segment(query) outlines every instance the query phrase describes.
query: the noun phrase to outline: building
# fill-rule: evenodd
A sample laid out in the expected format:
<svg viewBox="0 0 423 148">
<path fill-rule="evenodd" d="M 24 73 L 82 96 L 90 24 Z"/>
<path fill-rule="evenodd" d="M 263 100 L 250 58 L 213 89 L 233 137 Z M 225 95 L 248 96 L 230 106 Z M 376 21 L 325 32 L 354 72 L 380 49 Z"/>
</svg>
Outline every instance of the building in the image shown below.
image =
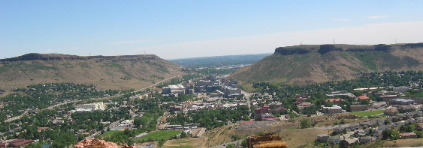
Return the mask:
<svg viewBox="0 0 423 148">
<path fill-rule="evenodd" d="M 312 103 L 308 102 L 303 102 L 297 105 L 297 106 L 300 111 L 303 111 L 304 108 L 312 106 Z"/>
<path fill-rule="evenodd" d="M 11 147 L 21 147 L 27 144 L 34 142 L 33 140 L 29 139 L 17 139 L 12 141 L 10 141 L 8 146 Z"/>
<path fill-rule="evenodd" d="M 370 100 L 370 97 L 364 95 L 362 96 L 358 96 L 356 99 L 357 101 Z"/>
<path fill-rule="evenodd" d="M 406 99 L 396 98 L 398 99 L 393 99 L 389 101 L 389 104 L 392 105 L 409 105 L 414 103 L 414 100 L 410 99 Z"/>
<path fill-rule="evenodd" d="M 387 108 L 384 112 L 385 115 L 392 116 L 396 116 L 394 115 L 398 114 L 398 109 L 395 107 L 389 107 L 391 108 Z"/>
<path fill-rule="evenodd" d="M 336 105 L 335 105 L 331 107 L 324 107 L 323 105 L 322 110 L 322 111 L 328 114 L 341 113 L 343 112 L 342 108 L 340 106 Z"/>
<path fill-rule="evenodd" d="M 412 133 L 402 133 L 398 134 L 401 136 L 399 137 L 403 139 L 410 138 L 416 138 L 417 137 L 416 133 L 410 132 Z"/>
<path fill-rule="evenodd" d="M 77 108 L 76 107 L 76 111 L 80 112 L 83 111 L 81 112 L 86 111 L 91 111 L 100 110 L 104 111 L 106 108 L 106 107 L 103 102 L 98 102 L 96 103 L 84 104 Z"/>
<path fill-rule="evenodd" d="M 346 96 L 354 98 L 357 97 L 353 94 L 348 92 L 342 91 L 334 91 L 328 94 L 326 94 L 326 96 L 331 97 L 342 96 Z"/>
<path fill-rule="evenodd" d="M 162 94 L 176 94 L 181 95 L 186 94 L 186 89 L 182 84 L 178 84 L 176 85 L 168 85 L 167 87 L 163 87 L 162 90 Z"/>
<path fill-rule="evenodd" d="M 341 104 L 344 100 L 340 98 L 332 98 L 330 99 L 326 99 L 325 101 L 326 103 L 331 102 L 334 104 L 338 104 L 337 105 Z"/>
</svg>

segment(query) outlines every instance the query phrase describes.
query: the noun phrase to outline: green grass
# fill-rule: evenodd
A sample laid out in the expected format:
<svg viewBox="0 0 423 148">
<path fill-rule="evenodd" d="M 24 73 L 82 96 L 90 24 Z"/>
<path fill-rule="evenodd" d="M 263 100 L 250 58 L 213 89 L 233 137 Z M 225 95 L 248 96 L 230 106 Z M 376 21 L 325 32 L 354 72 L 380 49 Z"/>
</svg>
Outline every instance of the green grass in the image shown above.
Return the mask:
<svg viewBox="0 0 423 148">
<path fill-rule="evenodd" d="M 173 131 L 169 130 L 171 131 L 159 131 L 151 133 L 148 134 L 144 136 L 139 138 L 136 138 L 133 140 L 138 141 L 146 141 L 144 140 L 158 141 L 162 139 L 166 140 L 170 139 L 175 136 L 181 133 L 181 131 Z"/>
<path fill-rule="evenodd" d="M 381 114 L 385 111 L 383 110 L 373 110 L 375 111 L 370 111 L 356 112 L 352 112 L 348 114 L 350 114 L 362 117 L 374 115 Z"/>
<path fill-rule="evenodd" d="M 108 131 L 100 135 L 96 136 L 96 138 L 103 138 L 112 136 L 116 135 L 120 133 L 123 133 L 123 131 L 119 131 L 113 130 L 115 131 Z"/>
</svg>

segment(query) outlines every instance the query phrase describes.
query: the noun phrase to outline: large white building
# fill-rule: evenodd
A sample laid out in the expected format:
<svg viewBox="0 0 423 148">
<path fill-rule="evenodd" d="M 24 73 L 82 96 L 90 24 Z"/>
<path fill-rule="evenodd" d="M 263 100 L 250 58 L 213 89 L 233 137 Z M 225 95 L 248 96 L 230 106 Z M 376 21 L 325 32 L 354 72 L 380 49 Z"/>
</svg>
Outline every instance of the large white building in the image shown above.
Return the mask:
<svg viewBox="0 0 423 148">
<path fill-rule="evenodd" d="M 98 102 L 96 103 L 84 104 L 80 106 L 77 109 L 76 107 L 76 111 L 90 111 L 101 110 L 105 110 L 106 107 L 103 102 Z"/>
<path fill-rule="evenodd" d="M 186 93 L 185 91 L 185 87 L 183 85 L 179 84 L 175 85 L 168 85 L 168 87 L 163 87 L 162 92 L 164 94 L 177 94 L 181 95 Z"/>
</svg>

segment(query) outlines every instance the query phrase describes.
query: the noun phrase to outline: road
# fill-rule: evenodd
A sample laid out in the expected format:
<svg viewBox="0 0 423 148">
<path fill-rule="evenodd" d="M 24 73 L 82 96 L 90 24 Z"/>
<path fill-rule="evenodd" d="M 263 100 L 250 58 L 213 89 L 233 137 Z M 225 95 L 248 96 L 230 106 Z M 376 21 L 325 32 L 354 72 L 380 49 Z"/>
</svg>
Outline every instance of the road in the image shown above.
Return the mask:
<svg viewBox="0 0 423 148">
<path fill-rule="evenodd" d="M 165 79 L 153 84 L 135 91 L 134 92 L 144 91 L 145 90 L 152 87 L 157 86 L 157 85 L 172 79 L 177 77 L 181 77 L 182 76 L 178 75 L 176 76 L 175 76 Z M 41 109 L 41 111 L 48 109 L 52 109 L 56 107 L 57 107 L 70 103 L 75 103 L 83 101 L 84 100 L 79 100 L 67 101 L 67 100 L 61 103 L 50 106 L 44 109 Z M 10 118 L 4 121 L 7 122 L 11 122 L 15 120 L 17 120 L 28 114 L 28 110 L 21 114 L 21 115 Z M 91 99 L 97 101 L 100 100 L 107 100 L 112 98 L 115 97 L 121 96 L 123 94 L 115 94 L 117 95 L 107 97 L 97 98 L 96 98 Z"/>
<path fill-rule="evenodd" d="M 82 101 L 80 100 L 75 100 L 71 101 L 65 101 L 61 103 L 50 106 L 44 109 L 39 110 L 42 111 L 55 108 L 56 107 L 64 105 L 70 103 L 74 103 Z M 7 122 L 11 122 L 19 119 L 26 115 L 27 115 L 30 110 L 26 110 L 25 112 L 18 116 L 13 117 L 6 120 L 4 121 Z"/>
<path fill-rule="evenodd" d="M 172 79 L 178 77 L 182 77 L 179 75 L 175 76 L 174 76 L 160 81 L 151 85 L 135 91 L 133 92 L 138 92 L 143 91 L 149 88 L 151 88 L 157 86 L 157 85 Z"/>
<path fill-rule="evenodd" d="M 251 106 L 250 101 L 251 94 L 245 91 L 241 90 L 241 92 L 245 97 L 247 101 L 247 104 L 249 109 L 249 111 L 251 107 L 249 106 Z"/>
</svg>

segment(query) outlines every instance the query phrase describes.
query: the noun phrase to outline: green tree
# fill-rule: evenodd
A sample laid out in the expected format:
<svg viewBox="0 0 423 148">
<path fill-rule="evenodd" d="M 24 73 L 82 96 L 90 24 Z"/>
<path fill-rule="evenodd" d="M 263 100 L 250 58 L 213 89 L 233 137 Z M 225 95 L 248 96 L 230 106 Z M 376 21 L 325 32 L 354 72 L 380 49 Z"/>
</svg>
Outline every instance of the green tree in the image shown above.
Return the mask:
<svg viewBox="0 0 423 148">
<path fill-rule="evenodd" d="M 306 128 L 312 127 L 311 121 L 307 119 L 304 119 L 300 120 L 300 128 L 303 128 L 301 129 Z"/>
</svg>

